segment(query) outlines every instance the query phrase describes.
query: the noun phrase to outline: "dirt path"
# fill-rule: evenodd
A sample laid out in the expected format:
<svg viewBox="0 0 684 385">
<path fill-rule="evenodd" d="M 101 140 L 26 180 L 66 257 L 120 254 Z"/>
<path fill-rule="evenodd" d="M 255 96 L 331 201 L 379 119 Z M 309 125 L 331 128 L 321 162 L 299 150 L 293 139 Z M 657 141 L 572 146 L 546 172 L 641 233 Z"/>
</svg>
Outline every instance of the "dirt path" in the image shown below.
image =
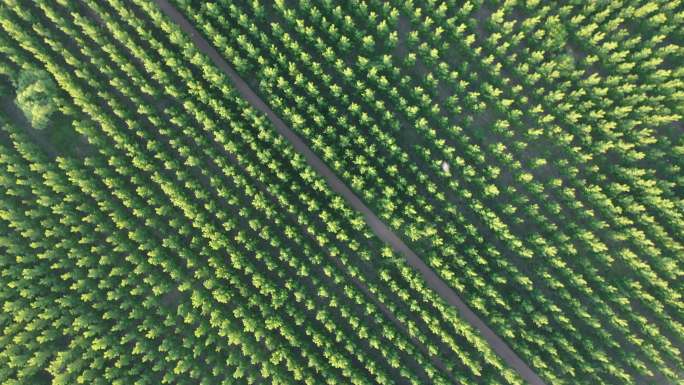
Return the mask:
<svg viewBox="0 0 684 385">
<path fill-rule="evenodd" d="M 242 97 L 249 102 L 252 106 L 265 114 L 279 133 L 284 136 L 299 153 L 304 156 L 310 166 L 320 174 L 327 182 L 331 189 L 343 197 L 353 208 L 361 213 L 372 230 L 377 236 L 406 258 L 407 262 L 422 275 L 429 287 L 436 291 L 446 302 L 458 309 L 463 318 L 478 330 L 494 351 L 512 368 L 517 371 L 524 380 L 533 385 L 545 385 L 542 379 L 498 336 L 479 318 L 441 278 L 429 267 L 387 226 L 341 181 L 333 172 L 266 104 L 247 84 L 211 45 L 168 0 L 154 0 L 160 9 L 188 35 L 200 51 L 209 56 L 216 66 L 228 76 Z"/>
</svg>

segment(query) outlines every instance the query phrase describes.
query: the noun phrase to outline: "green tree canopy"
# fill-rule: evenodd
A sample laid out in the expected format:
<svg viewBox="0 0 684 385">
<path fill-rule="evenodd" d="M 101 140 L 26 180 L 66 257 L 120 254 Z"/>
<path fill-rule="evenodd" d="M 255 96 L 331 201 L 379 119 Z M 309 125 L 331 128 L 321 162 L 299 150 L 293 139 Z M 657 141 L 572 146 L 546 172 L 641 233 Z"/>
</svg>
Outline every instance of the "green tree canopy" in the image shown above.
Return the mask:
<svg viewBox="0 0 684 385">
<path fill-rule="evenodd" d="M 33 127 L 37 129 L 43 129 L 47 127 L 53 114 L 59 109 L 55 99 L 56 87 L 55 83 L 48 73 L 42 70 L 30 69 L 26 68 L 21 71 L 16 81 L 16 104 L 23 112 Z"/>
</svg>

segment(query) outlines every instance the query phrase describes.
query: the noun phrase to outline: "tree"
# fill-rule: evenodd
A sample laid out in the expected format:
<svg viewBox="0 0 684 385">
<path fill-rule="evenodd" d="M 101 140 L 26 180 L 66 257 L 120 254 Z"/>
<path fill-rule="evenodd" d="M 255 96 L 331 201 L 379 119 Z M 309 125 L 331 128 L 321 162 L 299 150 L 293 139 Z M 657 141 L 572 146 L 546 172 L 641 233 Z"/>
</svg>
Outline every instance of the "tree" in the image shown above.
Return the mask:
<svg viewBox="0 0 684 385">
<path fill-rule="evenodd" d="M 16 104 L 23 112 L 33 127 L 37 129 L 43 129 L 47 127 L 53 114 L 59 109 L 55 97 L 57 89 L 53 80 L 47 72 L 31 68 L 26 68 L 21 70 L 16 80 Z"/>
</svg>

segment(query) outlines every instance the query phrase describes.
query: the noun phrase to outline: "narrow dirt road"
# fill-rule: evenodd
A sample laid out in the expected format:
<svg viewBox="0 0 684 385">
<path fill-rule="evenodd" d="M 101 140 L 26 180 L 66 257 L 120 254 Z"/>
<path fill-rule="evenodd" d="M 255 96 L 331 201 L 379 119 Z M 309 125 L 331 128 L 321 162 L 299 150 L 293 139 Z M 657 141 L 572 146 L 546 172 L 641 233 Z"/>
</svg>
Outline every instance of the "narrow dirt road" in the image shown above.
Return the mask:
<svg viewBox="0 0 684 385">
<path fill-rule="evenodd" d="M 285 137 L 300 154 L 304 156 L 310 166 L 320 174 L 334 191 L 342 196 L 353 208 L 361 213 L 372 230 L 377 236 L 406 258 L 407 262 L 422 275 L 429 287 L 436 291 L 446 302 L 458 309 L 462 317 L 479 331 L 495 352 L 512 368 L 517 371 L 524 380 L 533 385 L 545 385 L 544 381 L 496 334 L 479 318 L 441 278 L 428 266 L 387 226 L 341 181 L 334 173 L 266 104 L 247 84 L 213 47 L 168 0 L 154 0 L 160 9 L 188 35 L 200 51 L 209 56 L 216 66 L 229 77 L 240 94 L 246 100 L 255 108 L 264 113 L 279 133 Z"/>
</svg>

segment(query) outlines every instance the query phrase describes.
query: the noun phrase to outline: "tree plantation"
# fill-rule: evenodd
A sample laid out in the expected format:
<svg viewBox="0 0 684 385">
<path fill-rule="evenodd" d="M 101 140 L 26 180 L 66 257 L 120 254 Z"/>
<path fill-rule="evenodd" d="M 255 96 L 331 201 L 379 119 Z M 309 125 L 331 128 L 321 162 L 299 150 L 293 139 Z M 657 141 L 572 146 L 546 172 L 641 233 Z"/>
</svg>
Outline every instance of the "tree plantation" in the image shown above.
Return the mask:
<svg viewBox="0 0 684 385">
<path fill-rule="evenodd" d="M 679 1 L 393 0 L 0 0 L 0 384 L 81 384 L 285 384 L 508 385 L 684 384 L 684 3 Z"/>
</svg>

